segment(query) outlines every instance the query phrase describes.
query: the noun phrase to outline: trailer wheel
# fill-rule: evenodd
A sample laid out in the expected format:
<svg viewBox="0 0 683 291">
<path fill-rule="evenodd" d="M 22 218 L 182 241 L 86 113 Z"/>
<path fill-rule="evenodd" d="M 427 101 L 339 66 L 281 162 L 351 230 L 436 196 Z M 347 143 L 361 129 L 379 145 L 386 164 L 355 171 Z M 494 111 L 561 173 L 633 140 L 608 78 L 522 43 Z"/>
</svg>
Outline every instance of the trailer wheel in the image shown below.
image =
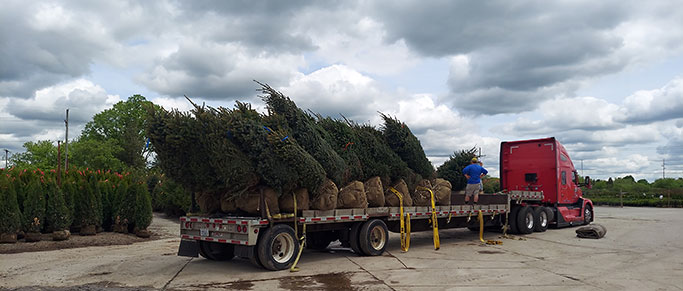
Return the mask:
<svg viewBox="0 0 683 291">
<path fill-rule="evenodd" d="M 248 258 L 251 264 L 257 268 L 261 269 L 264 268 L 264 267 L 259 258 L 258 253 L 258 243 L 263 236 L 262 235 L 263 231 L 260 231 L 257 236 L 257 245 L 251 246 L 249 248 L 248 254 L 249 254 Z"/>
<path fill-rule="evenodd" d="M 510 233 L 515 234 L 519 233 L 518 227 L 517 224 L 517 218 L 521 207 L 514 205 L 513 205 L 509 214 L 508 215 L 508 221 L 509 229 Z"/>
<path fill-rule="evenodd" d="M 592 207 L 588 204 L 586 204 L 584 211 L 584 224 L 586 225 L 591 224 L 589 223 L 593 221 L 593 212 Z"/>
<path fill-rule="evenodd" d="M 517 216 L 517 222 L 518 232 L 521 234 L 529 234 L 533 232 L 534 228 L 534 214 L 532 209 L 528 206 L 524 206 L 519 209 Z"/>
<path fill-rule="evenodd" d="M 385 223 L 381 220 L 377 219 L 373 219 L 363 224 L 361 228 L 360 233 L 359 241 L 360 247 L 364 254 L 371 256 L 376 256 L 381 255 L 384 251 L 386 247 L 388 239 L 388 229 Z"/>
<path fill-rule="evenodd" d="M 248 259 L 252 265 L 260 269 L 264 267 L 259 258 L 258 253 L 258 246 L 254 246 L 250 248 L 252 249 Z"/>
<path fill-rule="evenodd" d="M 199 252 L 201 256 L 207 259 L 211 260 L 220 261 L 224 261 L 231 260 L 234 256 L 234 245 L 230 244 L 204 241 L 199 241 Z"/>
<path fill-rule="evenodd" d="M 545 207 L 541 206 L 537 207 L 533 207 L 534 226 L 534 231 L 537 232 L 545 232 L 548 228 L 549 221 L 547 212 Z"/>
<path fill-rule="evenodd" d="M 361 226 L 364 224 L 361 222 L 355 222 L 357 223 L 353 223 L 352 227 L 350 228 L 349 235 L 349 244 L 352 250 L 357 254 L 361 256 L 366 255 L 361 249 L 360 246 L 360 232 Z"/>
<path fill-rule="evenodd" d="M 290 267 L 293 263 L 299 250 L 299 244 L 293 229 L 290 226 L 282 224 L 278 224 L 265 230 L 258 242 L 258 256 L 260 261 L 266 269 L 273 270 L 282 270 Z"/>
</svg>

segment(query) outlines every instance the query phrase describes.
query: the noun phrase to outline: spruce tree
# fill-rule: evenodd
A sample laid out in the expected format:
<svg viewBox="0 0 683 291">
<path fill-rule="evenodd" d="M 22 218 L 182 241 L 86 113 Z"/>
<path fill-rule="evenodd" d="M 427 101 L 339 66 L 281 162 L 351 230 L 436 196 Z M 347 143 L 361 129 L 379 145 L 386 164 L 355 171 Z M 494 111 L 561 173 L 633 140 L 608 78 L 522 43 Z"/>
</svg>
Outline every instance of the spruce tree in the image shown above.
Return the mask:
<svg viewBox="0 0 683 291">
<path fill-rule="evenodd" d="M 28 233 L 31 232 L 36 233 L 40 232 L 43 226 L 45 219 L 46 204 L 44 192 L 41 186 L 41 182 L 36 179 L 31 180 L 26 188 L 26 193 L 24 201 L 22 225 L 23 230 Z"/>
<path fill-rule="evenodd" d="M 152 220 L 152 211 L 151 198 L 149 192 L 144 184 L 138 183 L 134 185 L 136 196 L 136 200 L 134 212 L 134 223 L 136 228 L 143 230 L 147 228 L 151 224 Z"/>
<path fill-rule="evenodd" d="M 380 114 L 384 122 L 382 132 L 387 145 L 416 173 L 426 178 L 431 177 L 434 173 L 434 169 L 430 161 L 428 160 L 420 142 L 414 134 L 412 133 L 407 125 L 397 119 L 381 113 Z"/>
<path fill-rule="evenodd" d="M 0 205 L 0 228 L 0 233 L 13 234 L 17 233 L 21 228 L 22 218 L 22 214 L 20 211 L 16 195 L 15 186 L 19 181 L 12 177 L 7 177 L 3 175 L 0 179 L 0 201 L 3 201 Z"/>
<path fill-rule="evenodd" d="M 70 227 L 72 220 L 61 189 L 57 185 L 55 181 L 51 179 L 47 184 L 47 201 L 46 220 L 53 231 L 66 230 Z"/>
<path fill-rule="evenodd" d="M 90 225 L 97 226 L 100 219 L 100 215 L 98 212 L 98 204 L 95 192 L 86 178 L 82 176 L 77 183 L 75 195 L 74 196 L 74 224 L 81 227 L 89 226 Z"/>
<path fill-rule="evenodd" d="M 319 126 L 311 116 L 296 106 L 296 104 L 288 97 L 266 85 L 262 85 L 261 91 L 265 94 L 262 98 L 267 105 L 270 115 L 276 114 L 282 115 L 287 122 L 288 127 L 287 130 L 302 147 L 320 163 L 330 179 L 337 185 L 344 185 L 349 179 L 349 169 L 346 163 L 333 149 L 323 136 L 325 131 L 321 126 Z"/>
</svg>

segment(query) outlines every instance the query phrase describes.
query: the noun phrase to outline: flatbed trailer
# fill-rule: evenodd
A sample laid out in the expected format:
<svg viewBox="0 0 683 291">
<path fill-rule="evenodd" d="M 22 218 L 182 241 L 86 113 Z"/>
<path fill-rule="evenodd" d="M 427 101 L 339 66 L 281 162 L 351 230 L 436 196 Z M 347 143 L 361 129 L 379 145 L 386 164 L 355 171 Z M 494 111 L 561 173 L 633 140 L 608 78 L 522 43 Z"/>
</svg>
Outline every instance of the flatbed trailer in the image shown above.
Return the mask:
<svg viewBox="0 0 683 291">
<path fill-rule="evenodd" d="M 466 205 L 463 194 L 452 192 L 450 205 L 437 206 L 432 202 L 432 206 L 400 207 L 380 207 L 332 210 L 328 211 L 306 210 L 297 215 L 269 215 L 262 196 L 259 217 L 222 216 L 206 217 L 181 217 L 181 242 L 178 255 L 195 257 L 199 255 L 212 260 L 229 260 L 236 256 L 249 258 L 252 263 L 270 270 L 282 270 L 291 266 L 300 254 L 303 238 L 308 248 L 324 249 L 333 241 L 338 240 L 359 255 L 376 256 L 384 252 L 390 231 L 401 233 L 402 250 L 408 250 L 410 231 L 434 231 L 435 246 L 438 250 L 438 229 L 467 228 L 481 231 L 480 223 L 485 228 L 501 228 L 510 233 L 523 234 L 546 231 L 549 226 L 559 227 L 588 224 L 593 220 L 593 206 L 591 200 L 583 198 L 580 187 L 591 187 L 590 177 L 581 180 L 566 150 L 554 137 L 530 140 L 502 142 L 500 153 L 501 192 L 494 194 L 480 194 L 478 205 Z"/>
<path fill-rule="evenodd" d="M 510 193 L 481 194 L 478 205 L 465 204 L 463 194 L 452 193 L 451 198 L 453 205 L 426 206 L 396 207 L 380 207 L 345 209 L 339 209 L 326 211 L 308 210 L 301 211 L 300 216 L 286 215 L 271 216 L 267 214 L 255 217 L 241 216 L 225 216 L 207 217 L 189 216 L 180 218 L 181 241 L 179 255 L 194 257 L 200 256 L 213 260 L 228 260 L 236 256 L 249 259 L 253 264 L 272 270 L 280 270 L 288 268 L 293 264 L 301 246 L 299 240 L 305 232 L 307 248 L 324 249 L 333 241 L 338 240 L 345 246 L 351 248 L 356 254 L 364 256 L 377 256 L 383 253 L 388 243 L 389 231 L 406 235 L 406 228 L 409 223 L 409 231 L 433 231 L 437 226 L 436 236 L 439 229 L 462 228 L 479 229 L 478 215 L 481 212 L 486 227 L 501 227 L 506 224 L 511 205 L 543 200 L 543 193 L 538 191 L 515 191 Z M 437 224 L 433 225 L 430 220 L 436 216 Z M 405 225 L 402 232 L 401 221 Z"/>
</svg>

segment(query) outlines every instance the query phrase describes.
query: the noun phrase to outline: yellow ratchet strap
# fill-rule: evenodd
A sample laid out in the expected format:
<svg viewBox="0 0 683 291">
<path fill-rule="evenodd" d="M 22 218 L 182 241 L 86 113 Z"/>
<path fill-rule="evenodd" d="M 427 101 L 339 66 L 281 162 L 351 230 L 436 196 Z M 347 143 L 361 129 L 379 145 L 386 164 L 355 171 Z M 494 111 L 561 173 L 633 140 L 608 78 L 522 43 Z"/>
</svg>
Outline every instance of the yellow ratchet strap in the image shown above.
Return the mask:
<svg viewBox="0 0 683 291">
<path fill-rule="evenodd" d="M 483 215 L 481 210 L 478 211 L 479 229 L 479 238 L 481 242 L 487 244 L 491 245 L 495 245 L 502 244 L 502 241 L 490 240 L 484 240 L 483 238 L 484 226 L 484 222 Z"/>
<path fill-rule="evenodd" d="M 269 226 L 272 227 L 273 227 L 273 217 L 270 212 L 269 209 L 269 207 L 266 199 L 264 202 L 266 210 L 267 217 L 269 222 Z"/>
<path fill-rule="evenodd" d="M 431 219 L 433 231 L 433 241 L 435 250 L 439 250 L 440 248 L 440 242 L 438 228 L 438 219 L 435 206 L 434 194 L 432 190 L 425 187 L 416 187 L 419 189 L 426 190 L 430 192 L 431 198 Z"/>
<path fill-rule="evenodd" d="M 290 268 L 290 272 L 297 272 L 301 270 L 297 267 L 297 265 L 303 250 L 305 246 L 306 236 L 306 225 L 304 222 L 303 226 L 302 235 L 299 239 L 300 241 L 300 246 L 299 251 L 295 260 L 293 264 Z M 298 222 L 296 217 L 297 209 L 296 194 L 292 193 L 293 197 L 294 211 L 294 221 L 295 235 L 298 235 Z"/>
<path fill-rule="evenodd" d="M 512 237 L 507 234 L 507 232 L 509 229 L 509 211 L 507 211 L 505 215 L 505 223 L 502 228 L 503 232 L 503 235 L 500 237 L 504 238 L 513 239 Z"/>
<path fill-rule="evenodd" d="M 403 195 L 393 187 L 389 187 L 389 190 L 397 196 L 399 200 L 400 208 L 400 216 L 399 221 L 400 223 L 401 249 L 403 252 L 407 252 L 409 248 L 410 244 L 410 214 L 406 212 L 404 217 L 403 199 Z"/>
</svg>

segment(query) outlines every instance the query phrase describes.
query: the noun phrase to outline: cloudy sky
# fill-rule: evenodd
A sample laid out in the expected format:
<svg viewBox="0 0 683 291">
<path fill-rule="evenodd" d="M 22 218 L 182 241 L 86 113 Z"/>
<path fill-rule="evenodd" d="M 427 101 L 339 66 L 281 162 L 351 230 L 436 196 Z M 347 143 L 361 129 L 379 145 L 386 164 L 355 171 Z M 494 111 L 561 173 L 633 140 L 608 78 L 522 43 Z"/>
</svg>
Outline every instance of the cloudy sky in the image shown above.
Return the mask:
<svg viewBox="0 0 683 291">
<path fill-rule="evenodd" d="M 64 139 L 64 109 L 70 108 L 70 137 L 75 137 L 94 114 L 131 95 L 140 94 L 167 108 L 189 108 L 182 94 L 214 106 L 232 106 L 235 100 L 249 101 L 261 108 L 252 79 L 270 84 L 292 98 L 301 107 L 335 117 L 341 114 L 357 121 L 379 124 L 377 111 L 391 114 L 406 122 L 421 141 L 433 164 L 438 167 L 453 151 L 481 146 L 485 166 L 498 176 L 498 153 L 500 141 L 555 136 L 566 146 L 577 168 L 596 179 L 629 175 L 651 181 L 662 176 L 662 159 L 666 159 L 667 177 L 683 177 L 683 10 L 679 1 L 253 1 L 6 1 L 0 10 L 0 147 L 19 153 L 25 141 Z"/>
</svg>

